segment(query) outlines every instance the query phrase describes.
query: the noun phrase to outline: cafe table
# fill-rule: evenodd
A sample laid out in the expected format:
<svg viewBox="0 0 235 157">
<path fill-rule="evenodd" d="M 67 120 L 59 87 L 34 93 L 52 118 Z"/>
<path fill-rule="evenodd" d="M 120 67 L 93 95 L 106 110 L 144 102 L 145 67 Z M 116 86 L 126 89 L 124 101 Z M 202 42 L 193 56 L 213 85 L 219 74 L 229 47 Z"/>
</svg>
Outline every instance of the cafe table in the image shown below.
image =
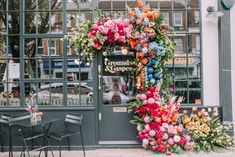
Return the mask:
<svg viewBox="0 0 235 157">
<path fill-rule="evenodd" d="M 27 137 L 27 139 L 23 139 L 25 138 L 23 132 L 21 133 L 20 129 L 19 131 L 21 138 L 22 139 L 24 143 L 26 148 L 25 148 L 24 152 L 21 153 L 21 155 L 27 151 L 29 157 L 29 151 L 40 151 L 39 156 L 40 156 L 42 150 L 44 150 L 45 154 L 45 157 L 47 157 L 48 153 L 48 149 L 50 149 L 52 156 L 54 157 L 54 155 L 48 139 L 48 134 L 50 130 L 51 125 L 55 122 L 60 121 L 60 119 L 51 118 L 41 117 L 43 118 L 39 121 L 35 122 L 31 122 L 29 117 L 29 119 L 20 120 L 16 121 L 11 121 L 10 123 L 11 125 L 15 125 L 20 127 L 27 128 L 27 130 L 32 131 L 33 131 L 32 128 L 37 127 L 42 127 L 42 132 L 37 135 L 37 134 L 31 137 Z M 28 146 L 27 146 L 25 141 L 23 140 L 27 140 L 29 139 L 33 140 L 38 137 L 41 133 L 43 136 L 43 143 L 42 147 L 32 150 L 27 150 Z"/>
</svg>

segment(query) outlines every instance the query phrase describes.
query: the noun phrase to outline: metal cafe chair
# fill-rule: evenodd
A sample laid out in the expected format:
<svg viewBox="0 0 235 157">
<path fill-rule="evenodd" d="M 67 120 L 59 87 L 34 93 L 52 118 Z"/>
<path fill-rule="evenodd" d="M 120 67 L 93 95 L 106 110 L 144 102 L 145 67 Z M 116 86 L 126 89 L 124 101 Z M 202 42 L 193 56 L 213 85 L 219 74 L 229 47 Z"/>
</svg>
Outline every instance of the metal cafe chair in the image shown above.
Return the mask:
<svg viewBox="0 0 235 157">
<path fill-rule="evenodd" d="M 2 114 L 1 118 L 0 119 L 1 127 L 1 131 L 2 135 L 6 135 L 9 136 L 9 157 L 13 157 L 12 142 L 12 136 L 18 136 L 18 133 L 12 133 L 12 127 L 15 125 L 11 125 L 10 121 L 13 119 L 17 120 L 21 120 L 25 119 L 30 118 L 30 115 L 28 113 L 24 113 L 24 114 L 11 115 L 7 114 Z M 8 129 L 8 131 L 4 131 L 3 133 L 2 129 L 2 125 L 6 125 Z"/>
<path fill-rule="evenodd" d="M 85 151 L 83 139 L 82 130 L 81 124 L 82 126 L 82 120 L 83 116 L 81 114 L 73 113 L 67 113 L 66 115 L 64 125 L 65 123 L 65 129 L 63 131 L 59 132 L 57 132 L 49 133 L 49 138 L 51 138 L 57 141 L 59 141 L 59 157 L 61 157 L 61 148 L 62 142 L 64 138 L 67 138 L 68 146 L 68 150 L 70 150 L 70 139 L 69 139 L 71 136 L 80 135 L 82 144 L 84 157 L 85 157 Z M 79 130 L 77 131 L 72 131 L 70 127 L 75 125 L 79 127 Z"/>
</svg>

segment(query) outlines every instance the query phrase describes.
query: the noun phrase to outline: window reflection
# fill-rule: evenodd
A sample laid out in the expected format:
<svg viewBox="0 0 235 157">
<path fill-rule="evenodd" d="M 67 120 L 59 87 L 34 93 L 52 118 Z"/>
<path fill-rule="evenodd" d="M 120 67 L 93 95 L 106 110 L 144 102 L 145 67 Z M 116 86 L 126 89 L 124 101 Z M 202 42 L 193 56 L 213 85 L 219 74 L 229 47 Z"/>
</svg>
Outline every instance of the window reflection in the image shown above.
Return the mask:
<svg viewBox="0 0 235 157">
<path fill-rule="evenodd" d="M 132 73 L 132 68 L 134 64 L 134 59 L 133 55 L 130 55 L 124 56 L 117 53 L 115 55 L 111 55 L 104 58 L 103 73 L 103 103 L 106 104 L 123 104 L 127 103 L 130 99 L 132 99 L 135 93 L 134 88 L 134 81 Z"/>
</svg>

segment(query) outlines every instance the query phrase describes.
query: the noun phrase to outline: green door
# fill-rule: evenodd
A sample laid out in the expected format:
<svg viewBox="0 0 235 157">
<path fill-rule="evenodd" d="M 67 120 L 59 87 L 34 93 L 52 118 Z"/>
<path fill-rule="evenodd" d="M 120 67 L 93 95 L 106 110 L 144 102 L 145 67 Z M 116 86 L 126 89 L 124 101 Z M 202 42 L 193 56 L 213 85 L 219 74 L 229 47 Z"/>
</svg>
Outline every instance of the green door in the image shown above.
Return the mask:
<svg viewBox="0 0 235 157">
<path fill-rule="evenodd" d="M 122 55 L 117 51 L 115 54 L 109 55 L 105 57 L 101 56 L 99 57 L 98 68 L 98 91 L 99 123 L 99 144 L 138 144 L 136 126 L 129 123 L 132 117 L 127 111 L 127 102 L 134 97 L 135 93 L 134 86 L 134 80 L 132 75 L 133 59 L 133 55 Z"/>
</svg>

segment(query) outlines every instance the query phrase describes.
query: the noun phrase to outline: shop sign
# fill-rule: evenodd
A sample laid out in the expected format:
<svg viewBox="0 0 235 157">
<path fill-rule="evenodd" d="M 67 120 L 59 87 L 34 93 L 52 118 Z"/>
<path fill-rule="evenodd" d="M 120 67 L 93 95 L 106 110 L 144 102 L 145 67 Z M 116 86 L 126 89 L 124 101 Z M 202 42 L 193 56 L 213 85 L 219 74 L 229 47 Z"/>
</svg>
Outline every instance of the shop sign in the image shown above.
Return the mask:
<svg viewBox="0 0 235 157">
<path fill-rule="evenodd" d="M 127 107 L 113 107 L 113 112 L 127 112 Z"/>
<path fill-rule="evenodd" d="M 105 75 L 122 74 L 127 74 L 134 70 L 133 69 L 135 64 L 134 59 L 134 57 L 130 55 L 113 55 L 111 56 L 106 56 L 108 57 L 104 58 L 103 65 L 103 72 Z"/>
<path fill-rule="evenodd" d="M 51 60 L 45 59 L 47 60 L 43 60 L 43 68 L 45 69 L 49 69 L 51 63 L 51 68 L 54 69 L 59 69 L 63 68 L 64 63 L 63 62 L 62 60 Z M 72 60 L 70 59 L 71 60 L 67 60 L 67 67 L 70 68 L 80 68 L 78 67 L 80 66 L 75 63 L 74 62 L 73 58 Z M 85 67 L 85 64 L 83 63 L 79 65 L 81 66 L 81 67 Z"/>
</svg>

